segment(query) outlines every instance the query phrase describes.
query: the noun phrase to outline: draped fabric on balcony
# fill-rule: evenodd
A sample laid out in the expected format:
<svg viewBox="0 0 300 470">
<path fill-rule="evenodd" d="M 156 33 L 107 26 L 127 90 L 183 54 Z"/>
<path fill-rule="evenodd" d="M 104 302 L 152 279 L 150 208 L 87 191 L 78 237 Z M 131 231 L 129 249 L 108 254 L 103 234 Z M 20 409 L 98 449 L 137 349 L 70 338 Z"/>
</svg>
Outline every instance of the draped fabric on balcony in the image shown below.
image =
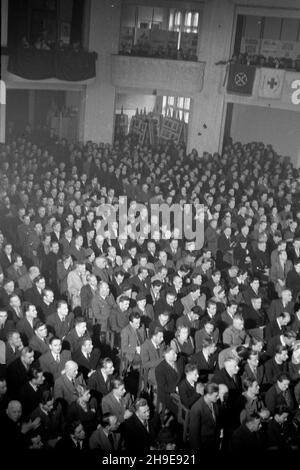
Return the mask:
<svg viewBox="0 0 300 470">
<path fill-rule="evenodd" d="M 25 79 L 38 80 L 53 78 L 68 81 L 77 81 L 86 80 L 95 77 L 96 73 L 96 53 L 54 50 L 44 51 L 46 50 L 26 49 L 21 48 L 10 54 L 8 65 L 8 71 Z"/>
</svg>

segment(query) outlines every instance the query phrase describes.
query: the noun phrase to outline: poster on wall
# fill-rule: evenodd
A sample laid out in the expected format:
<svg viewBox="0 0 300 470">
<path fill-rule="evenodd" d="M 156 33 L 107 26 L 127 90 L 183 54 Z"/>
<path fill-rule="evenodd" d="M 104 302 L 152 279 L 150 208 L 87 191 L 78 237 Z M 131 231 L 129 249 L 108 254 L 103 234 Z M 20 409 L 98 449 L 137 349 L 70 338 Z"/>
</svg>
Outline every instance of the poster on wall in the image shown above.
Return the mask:
<svg viewBox="0 0 300 470">
<path fill-rule="evenodd" d="M 300 44 L 294 41 L 281 41 L 279 47 L 278 52 L 278 56 L 281 57 L 293 59 L 296 59 L 297 57 L 297 45 L 299 45 Z"/>
<path fill-rule="evenodd" d="M 279 53 L 281 44 L 281 41 L 277 40 L 263 39 L 261 43 L 261 52 L 260 50 L 261 55 L 262 55 L 266 57 L 279 57 Z"/>
<path fill-rule="evenodd" d="M 243 37 L 241 43 L 241 45 L 240 52 L 244 54 L 245 53 L 246 53 L 250 56 L 258 55 L 259 54 L 260 44 L 260 39 L 256 38 L 249 38 Z"/>
</svg>

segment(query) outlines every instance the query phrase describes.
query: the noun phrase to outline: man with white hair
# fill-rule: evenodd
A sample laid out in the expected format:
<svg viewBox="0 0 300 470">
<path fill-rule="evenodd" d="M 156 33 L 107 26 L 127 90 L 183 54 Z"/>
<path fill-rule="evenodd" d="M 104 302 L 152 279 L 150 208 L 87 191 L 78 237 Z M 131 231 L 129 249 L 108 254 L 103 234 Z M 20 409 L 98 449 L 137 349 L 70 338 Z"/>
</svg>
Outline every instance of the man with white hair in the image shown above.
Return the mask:
<svg viewBox="0 0 300 470">
<path fill-rule="evenodd" d="M 77 400 L 78 396 L 76 389 L 77 384 L 83 385 L 82 377 L 77 378 L 78 370 L 78 366 L 76 362 L 71 360 L 66 362 L 65 368 L 62 372 L 61 376 L 55 380 L 54 387 L 54 399 L 60 398 L 65 401 L 68 405 Z"/>
</svg>

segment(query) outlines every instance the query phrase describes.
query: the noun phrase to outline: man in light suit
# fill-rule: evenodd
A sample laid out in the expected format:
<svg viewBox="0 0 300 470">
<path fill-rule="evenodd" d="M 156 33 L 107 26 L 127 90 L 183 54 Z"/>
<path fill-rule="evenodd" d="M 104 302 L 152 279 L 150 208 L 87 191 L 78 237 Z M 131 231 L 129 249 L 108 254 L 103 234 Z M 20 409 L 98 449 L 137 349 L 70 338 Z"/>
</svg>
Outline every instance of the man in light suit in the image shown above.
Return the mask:
<svg viewBox="0 0 300 470">
<path fill-rule="evenodd" d="M 115 378 L 112 382 L 112 391 L 103 397 L 101 406 L 103 414 L 108 413 L 114 414 L 118 419 L 118 423 L 121 423 L 125 420 L 132 416 L 132 412 L 130 408 L 132 404 L 129 394 L 126 394 L 125 386 L 123 381 Z"/>
<path fill-rule="evenodd" d="M 54 336 L 50 339 L 49 344 L 49 351 L 39 357 L 39 364 L 47 379 L 51 379 L 48 381 L 53 385 L 55 380 L 61 376 L 61 373 L 64 369 L 67 361 L 71 360 L 71 352 L 66 350 L 62 350 L 62 344 L 61 339 Z"/>
<path fill-rule="evenodd" d="M 12 259 L 13 263 L 8 267 L 7 272 L 7 277 L 12 280 L 16 283 L 18 283 L 19 278 L 23 276 L 27 273 L 27 269 L 23 262 L 21 255 L 15 254 Z"/>
<path fill-rule="evenodd" d="M 78 365 L 73 361 L 71 360 L 66 362 L 65 367 L 63 373 L 60 377 L 55 380 L 54 387 L 54 399 L 60 398 L 69 405 L 77 400 L 78 396 L 76 388 L 76 385 L 82 385 L 83 381 L 81 377 L 77 378 L 78 370 Z"/>
<path fill-rule="evenodd" d="M 73 310 L 76 306 L 81 306 L 81 300 L 80 293 L 83 285 L 87 284 L 86 276 L 87 276 L 85 264 L 86 263 L 77 261 L 73 270 L 68 273 L 67 280 L 67 287 L 68 297 L 70 301 Z"/>
<path fill-rule="evenodd" d="M 131 312 L 129 316 L 129 324 L 121 330 L 121 351 L 123 358 L 127 364 L 137 365 L 141 363 L 141 359 L 140 355 L 141 351 L 141 346 L 145 340 L 145 332 L 144 327 L 140 327 L 141 318 L 138 313 Z"/>
</svg>

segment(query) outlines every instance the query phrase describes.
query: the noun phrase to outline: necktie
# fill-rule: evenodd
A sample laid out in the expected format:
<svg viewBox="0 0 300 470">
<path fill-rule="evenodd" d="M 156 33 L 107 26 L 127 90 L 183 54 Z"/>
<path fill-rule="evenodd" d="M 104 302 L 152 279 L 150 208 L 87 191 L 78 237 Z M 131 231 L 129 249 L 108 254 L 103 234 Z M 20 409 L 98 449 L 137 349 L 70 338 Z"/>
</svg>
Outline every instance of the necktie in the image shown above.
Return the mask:
<svg viewBox="0 0 300 470">
<path fill-rule="evenodd" d="M 211 403 L 210 408 L 212 415 L 214 421 L 216 421 L 216 418 L 213 406 L 213 403 L 212 405 Z"/>
<path fill-rule="evenodd" d="M 60 355 L 58 354 L 56 354 L 56 362 L 59 363 L 60 363 Z"/>
<path fill-rule="evenodd" d="M 110 434 L 112 433 L 108 434 L 108 440 L 110 441 L 111 447 L 113 450 L 114 448 L 114 442 L 112 434 Z"/>
</svg>

